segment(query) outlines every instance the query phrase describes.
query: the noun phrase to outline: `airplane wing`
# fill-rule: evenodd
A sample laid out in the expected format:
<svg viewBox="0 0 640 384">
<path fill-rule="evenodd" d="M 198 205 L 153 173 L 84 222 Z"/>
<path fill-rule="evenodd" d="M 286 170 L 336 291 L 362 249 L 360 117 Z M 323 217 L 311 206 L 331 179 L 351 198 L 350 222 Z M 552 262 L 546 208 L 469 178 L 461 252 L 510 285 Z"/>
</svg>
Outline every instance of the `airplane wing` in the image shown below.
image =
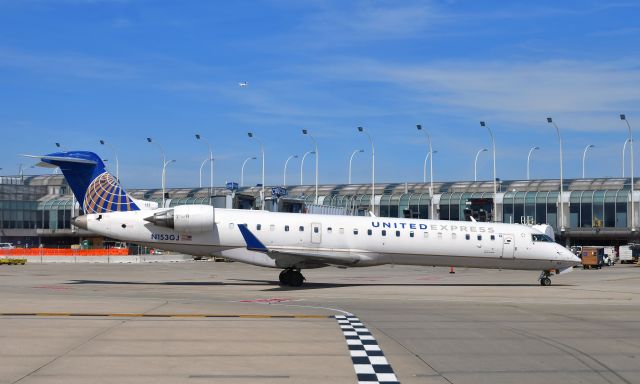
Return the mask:
<svg viewBox="0 0 640 384">
<path fill-rule="evenodd" d="M 328 265 L 351 265 L 356 264 L 363 259 L 363 255 L 345 250 L 336 250 L 308 248 L 276 247 L 268 248 L 247 228 L 246 224 L 237 224 L 246 243 L 246 249 L 250 251 L 262 253 L 277 261 L 294 264 L 298 262 L 303 262 L 307 263 L 312 262 Z"/>
</svg>

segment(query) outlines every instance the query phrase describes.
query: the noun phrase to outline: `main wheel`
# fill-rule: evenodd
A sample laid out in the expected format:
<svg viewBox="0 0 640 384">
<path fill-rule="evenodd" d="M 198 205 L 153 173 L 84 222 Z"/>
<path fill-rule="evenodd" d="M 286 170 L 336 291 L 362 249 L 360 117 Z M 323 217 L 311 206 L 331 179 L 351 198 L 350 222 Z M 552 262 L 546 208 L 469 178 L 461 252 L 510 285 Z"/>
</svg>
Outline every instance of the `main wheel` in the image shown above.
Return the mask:
<svg viewBox="0 0 640 384">
<path fill-rule="evenodd" d="M 288 283 L 290 273 L 291 271 L 287 269 L 282 271 L 281 272 L 279 275 L 279 279 L 281 284 L 284 285 L 289 285 L 289 281 Z"/>
<path fill-rule="evenodd" d="M 290 286 L 295 287 L 299 287 L 303 285 L 304 279 L 303 275 L 298 271 L 291 271 L 291 272 L 288 276 L 288 282 Z"/>
<path fill-rule="evenodd" d="M 543 286 L 550 286 L 551 284 L 551 279 L 549 277 L 545 277 L 540 280 L 540 284 Z"/>
</svg>

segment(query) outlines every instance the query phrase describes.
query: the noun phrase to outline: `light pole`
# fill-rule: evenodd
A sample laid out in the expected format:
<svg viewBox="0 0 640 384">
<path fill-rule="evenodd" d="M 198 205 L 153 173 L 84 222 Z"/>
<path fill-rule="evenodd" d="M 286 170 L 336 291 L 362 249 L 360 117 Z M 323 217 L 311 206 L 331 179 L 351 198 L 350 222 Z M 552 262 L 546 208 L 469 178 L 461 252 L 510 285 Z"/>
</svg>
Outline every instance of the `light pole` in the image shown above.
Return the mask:
<svg viewBox="0 0 640 384">
<path fill-rule="evenodd" d="M 493 162 L 493 187 L 494 191 L 493 208 L 493 221 L 497 223 L 497 190 L 496 167 L 496 148 L 495 143 L 494 136 L 491 129 L 484 121 L 480 121 L 480 125 L 487 128 L 491 137 L 492 142 Z"/>
<path fill-rule="evenodd" d="M 556 130 L 559 142 L 560 158 L 560 200 L 559 207 L 560 211 L 561 229 L 560 227 L 561 232 L 565 232 L 565 226 L 563 204 L 563 149 L 562 140 L 558 126 L 554 123 L 551 117 L 547 117 L 547 122 L 553 126 Z"/>
<path fill-rule="evenodd" d="M 428 152 L 425 157 L 424 163 L 423 166 L 423 183 L 426 183 L 427 167 L 427 163 L 429 160 L 431 156 L 431 154 L 432 153 Z M 435 149 L 433 152 L 434 155 L 438 153 L 437 149 L 436 151 Z"/>
<path fill-rule="evenodd" d="M 301 161 L 300 174 L 300 185 L 303 185 L 303 175 L 304 163 L 306 156 L 310 154 L 314 154 L 314 151 L 307 151 L 303 156 Z"/>
<path fill-rule="evenodd" d="M 308 135 L 312 140 L 314 144 L 315 154 L 315 201 L 314 199 L 315 204 L 318 204 L 318 174 L 319 154 L 318 147 L 316 139 L 305 129 L 303 129 L 302 132 L 304 135 Z"/>
<path fill-rule="evenodd" d="M 630 159 L 631 193 L 631 228 L 632 232 L 636 232 L 635 221 L 634 200 L 633 194 L 634 196 L 634 156 L 633 141 L 632 132 L 630 124 L 626 118 L 626 114 L 620 114 L 620 119 L 624 121 L 628 128 L 630 148 Z"/>
<path fill-rule="evenodd" d="M 474 181 L 477 181 L 477 164 L 480 153 L 489 151 L 487 150 L 489 149 L 484 148 L 479 150 L 478 151 L 476 154 L 474 164 Z"/>
<path fill-rule="evenodd" d="M 590 144 L 585 147 L 582 158 L 582 177 L 584 180 L 585 176 L 585 165 L 586 155 L 588 150 L 595 147 L 594 145 Z"/>
<path fill-rule="evenodd" d="M 627 138 L 624 143 L 622 150 L 622 178 L 626 177 L 625 176 L 625 157 L 626 147 L 629 142 L 630 142 L 629 138 Z"/>
<path fill-rule="evenodd" d="M 530 161 L 531 155 L 534 150 L 538 150 L 541 148 L 537 146 L 533 146 L 535 147 L 530 148 L 527 159 L 527 180 L 530 180 Z"/>
<path fill-rule="evenodd" d="M 170 160 L 166 162 L 165 162 L 163 166 L 162 173 L 162 177 L 163 197 L 163 208 L 165 205 L 165 194 L 166 174 L 166 169 L 169 164 L 176 162 L 176 160 Z"/>
<path fill-rule="evenodd" d="M 429 189 L 430 203 L 430 214 L 432 218 L 434 217 L 433 184 L 433 158 L 432 141 L 429 132 L 425 129 L 424 131 L 426 135 L 428 142 L 428 153 L 430 156 L 430 185 Z M 422 126 L 419 124 L 416 125 L 418 131 L 422 131 Z"/>
<path fill-rule="evenodd" d="M 256 157 L 247 157 L 243 162 L 241 169 L 241 173 L 240 186 L 243 187 L 244 185 L 244 171 L 246 163 L 250 160 L 256 160 Z"/>
<path fill-rule="evenodd" d="M 162 156 L 162 161 L 163 163 L 161 180 L 162 186 L 162 206 L 164 209 L 165 203 L 165 173 L 167 162 L 166 158 L 165 153 L 162 146 L 158 143 L 154 142 L 151 137 L 147 137 L 147 142 L 151 144 L 155 145 L 160 149 Z M 172 160 L 172 162 L 174 161 L 176 160 Z"/>
<path fill-rule="evenodd" d="M 360 150 L 354 150 L 351 155 L 350 157 L 349 164 L 348 183 L 349 184 L 351 184 L 352 180 L 352 163 L 354 156 L 358 153 L 362 153 L 365 151 L 362 149 L 358 149 Z"/>
<path fill-rule="evenodd" d="M 262 164 L 261 169 L 262 167 L 261 188 L 261 209 L 264 210 L 266 205 L 265 202 L 265 195 L 264 191 L 265 183 L 265 161 L 264 146 L 261 140 L 258 139 L 252 132 L 248 132 L 248 137 L 251 138 L 255 139 L 260 145 L 260 150 L 261 154 Z"/>
<path fill-rule="evenodd" d="M 114 154 L 116 161 L 116 180 L 120 181 L 119 180 L 119 162 L 117 153 L 114 147 L 108 143 L 105 142 L 105 140 L 101 139 L 99 141 L 101 145 L 104 145 L 110 148 Z"/>
<path fill-rule="evenodd" d="M 374 205 L 375 203 L 375 149 L 373 141 L 371 135 L 367 132 L 365 131 L 363 127 L 359 127 L 357 128 L 359 132 L 364 134 L 368 137 L 371 144 L 372 154 L 372 181 L 371 204 L 371 214 L 374 215 L 375 213 Z"/>
<path fill-rule="evenodd" d="M 196 140 L 201 140 L 207 144 L 209 149 L 209 158 L 203 162 L 200 168 L 200 189 L 202 186 L 202 170 L 204 163 L 208 160 L 210 163 L 210 175 L 209 198 L 209 203 L 211 206 L 211 201 L 213 190 L 213 172 L 214 160 L 212 151 L 212 147 L 209 141 L 207 140 L 199 134 L 195 134 Z"/>
<path fill-rule="evenodd" d="M 286 187 L 287 185 L 286 181 L 287 171 L 287 166 L 289 161 L 293 158 L 298 158 L 298 155 L 290 155 L 285 162 L 283 176 L 283 186 Z"/>
</svg>

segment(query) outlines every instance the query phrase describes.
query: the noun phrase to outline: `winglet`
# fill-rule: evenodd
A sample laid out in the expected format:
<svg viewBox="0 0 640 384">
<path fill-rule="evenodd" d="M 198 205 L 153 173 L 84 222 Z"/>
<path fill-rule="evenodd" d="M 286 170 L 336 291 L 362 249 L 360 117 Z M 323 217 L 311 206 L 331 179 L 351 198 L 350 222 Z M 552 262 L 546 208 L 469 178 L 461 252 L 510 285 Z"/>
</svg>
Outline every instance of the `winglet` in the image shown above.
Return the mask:
<svg viewBox="0 0 640 384">
<path fill-rule="evenodd" d="M 269 252 L 268 248 L 248 229 L 246 224 L 238 224 L 238 227 L 246 243 L 246 247 L 248 250 L 261 252 L 265 253 Z"/>
</svg>

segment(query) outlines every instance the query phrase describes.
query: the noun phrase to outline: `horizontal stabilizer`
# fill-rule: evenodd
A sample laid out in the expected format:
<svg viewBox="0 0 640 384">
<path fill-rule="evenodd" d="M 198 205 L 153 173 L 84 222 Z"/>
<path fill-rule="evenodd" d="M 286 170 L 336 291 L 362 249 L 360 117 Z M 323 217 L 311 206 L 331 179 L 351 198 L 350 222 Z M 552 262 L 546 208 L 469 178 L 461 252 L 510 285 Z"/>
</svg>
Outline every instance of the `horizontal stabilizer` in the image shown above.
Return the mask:
<svg viewBox="0 0 640 384">
<path fill-rule="evenodd" d="M 23 154 L 19 156 L 31 158 L 41 159 L 43 162 L 47 160 L 50 161 L 54 161 L 70 163 L 88 164 L 95 165 L 98 163 L 92 160 L 86 159 L 69 157 L 61 156 L 39 155 L 31 155 Z M 40 165 L 43 163 L 38 163 L 37 166 L 50 166 L 49 164 L 45 165 Z"/>
</svg>

